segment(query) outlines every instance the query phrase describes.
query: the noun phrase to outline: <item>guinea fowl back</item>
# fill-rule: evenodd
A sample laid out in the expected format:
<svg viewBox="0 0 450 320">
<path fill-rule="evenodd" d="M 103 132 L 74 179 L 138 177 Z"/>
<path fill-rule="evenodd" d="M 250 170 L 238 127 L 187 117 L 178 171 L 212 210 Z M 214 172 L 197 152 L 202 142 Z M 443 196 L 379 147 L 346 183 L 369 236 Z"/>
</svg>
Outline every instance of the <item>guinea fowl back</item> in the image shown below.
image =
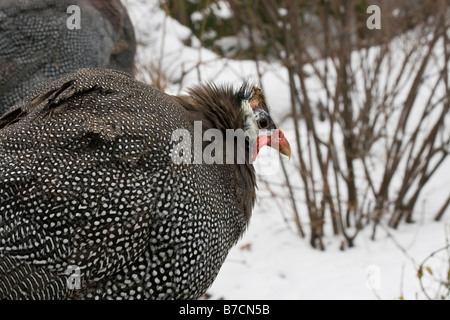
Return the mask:
<svg viewBox="0 0 450 320">
<path fill-rule="evenodd" d="M 200 297 L 212 283 L 229 251 L 245 230 L 254 198 L 254 185 L 242 185 L 239 175 L 248 174 L 254 178 L 253 167 L 247 166 L 239 174 L 234 165 L 174 164 L 171 157 L 174 144 L 171 137 L 173 131 L 182 127 L 194 136 L 193 127 L 187 112 L 177 100 L 133 79 L 124 73 L 110 70 L 85 69 L 38 88 L 0 119 L 0 297 L 13 299 L 60 298 L 122 298 L 183 299 Z M 80 287 L 76 291 L 66 285 L 69 268 L 77 268 L 81 273 Z M 249 198 L 242 202 L 243 195 Z"/>
</svg>

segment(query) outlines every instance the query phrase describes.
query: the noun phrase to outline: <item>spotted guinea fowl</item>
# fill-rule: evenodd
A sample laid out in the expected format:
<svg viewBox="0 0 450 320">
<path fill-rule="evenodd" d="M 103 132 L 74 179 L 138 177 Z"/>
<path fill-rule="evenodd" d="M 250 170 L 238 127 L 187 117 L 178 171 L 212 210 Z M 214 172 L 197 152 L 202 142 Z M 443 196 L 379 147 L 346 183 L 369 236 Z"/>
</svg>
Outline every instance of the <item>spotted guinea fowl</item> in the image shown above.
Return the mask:
<svg viewBox="0 0 450 320">
<path fill-rule="evenodd" d="M 0 299 L 189 299 L 201 297 L 214 280 L 230 249 L 246 230 L 255 200 L 255 175 L 252 160 L 263 145 L 270 145 L 284 154 L 290 155 L 290 145 L 271 119 L 261 90 L 245 84 L 240 89 L 203 85 L 195 87 L 185 96 L 167 95 L 118 71 L 95 69 L 82 70 L 40 87 L 0 118 Z M 241 150 L 245 152 L 245 161 L 206 164 L 204 158 L 199 164 L 192 160 L 210 144 L 195 145 L 195 128 L 200 123 L 202 128 L 201 135 L 214 128 L 216 134 L 232 129 L 244 133 L 243 145 L 237 146 L 239 137 L 224 139 L 223 156 Z M 187 156 L 184 161 L 173 161 L 177 156 Z M 71 280 L 79 280 L 78 285 L 69 285 Z M 77 271 L 77 279 L 72 278 L 71 271 Z"/>
<path fill-rule="evenodd" d="M 4 113 L 7 109 L 24 98 L 26 94 L 40 84 L 51 81 L 84 67 L 102 67 L 115 69 L 133 74 L 134 58 L 136 43 L 132 24 L 125 9 L 118 0 L 1 0 L 0 5 L 0 115 Z M 74 11 L 73 6 L 77 6 L 80 11 Z"/>
</svg>

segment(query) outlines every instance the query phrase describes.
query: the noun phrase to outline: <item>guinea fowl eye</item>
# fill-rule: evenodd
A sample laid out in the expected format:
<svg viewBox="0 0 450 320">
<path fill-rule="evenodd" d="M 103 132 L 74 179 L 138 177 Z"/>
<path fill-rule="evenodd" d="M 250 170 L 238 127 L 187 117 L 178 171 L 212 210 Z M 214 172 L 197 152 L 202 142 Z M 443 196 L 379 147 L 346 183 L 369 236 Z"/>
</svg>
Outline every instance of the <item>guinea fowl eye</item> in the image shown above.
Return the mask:
<svg viewBox="0 0 450 320">
<path fill-rule="evenodd" d="M 268 124 L 268 123 L 267 119 L 263 118 L 258 121 L 259 128 L 263 129 L 267 128 Z"/>
</svg>

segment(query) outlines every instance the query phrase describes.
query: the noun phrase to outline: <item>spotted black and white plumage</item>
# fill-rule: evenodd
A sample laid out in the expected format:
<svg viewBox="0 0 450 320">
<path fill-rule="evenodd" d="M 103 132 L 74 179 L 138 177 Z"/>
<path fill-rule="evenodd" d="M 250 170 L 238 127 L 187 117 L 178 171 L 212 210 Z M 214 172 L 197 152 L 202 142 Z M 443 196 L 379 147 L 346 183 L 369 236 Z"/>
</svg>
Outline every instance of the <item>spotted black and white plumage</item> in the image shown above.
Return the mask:
<svg viewBox="0 0 450 320">
<path fill-rule="evenodd" d="M 133 27 L 126 11 L 119 0 L 0 0 L 0 115 L 4 113 L 7 109 L 22 99 L 33 89 L 38 85 L 53 80 L 82 68 L 91 67 L 111 68 L 133 74 L 134 59 L 136 44 Z M 67 24 L 74 12 L 68 11 L 68 7 L 73 5 L 80 7 L 80 29 L 68 29 Z"/>
<path fill-rule="evenodd" d="M 245 231 L 255 199 L 255 176 L 252 164 L 174 164 L 171 157 L 175 141 L 171 140 L 172 131 L 182 128 L 188 130 L 194 138 L 193 121 L 202 119 L 206 127 L 242 129 L 246 120 L 241 109 L 241 100 L 250 98 L 251 87 L 244 86 L 241 90 L 203 86 L 193 89 L 189 96 L 179 97 L 169 96 L 118 71 L 95 69 L 82 70 L 40 87 L 0 118 L 0 298 L 15 299 L 184 299 L 201 297 L 214 280 L 230 249 Z M 82 272 L 80 289 L 68 287 L 68 271 L 75 266 Z"/>
</svg>

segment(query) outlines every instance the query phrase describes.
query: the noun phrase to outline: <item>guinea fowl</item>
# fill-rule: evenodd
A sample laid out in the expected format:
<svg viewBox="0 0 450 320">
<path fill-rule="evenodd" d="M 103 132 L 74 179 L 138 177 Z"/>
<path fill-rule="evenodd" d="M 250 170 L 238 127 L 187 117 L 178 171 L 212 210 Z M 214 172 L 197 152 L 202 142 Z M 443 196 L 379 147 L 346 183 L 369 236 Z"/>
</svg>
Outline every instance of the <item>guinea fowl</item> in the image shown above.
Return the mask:
<svg viewBox="0 0 450 320">
<path fill-rule="evenodd" d="M 133 27 L 126 11 L 119 0 L 0 0 L 0 116 L 10 107 L 24 98 L 26 94 L 40 84 L 53 80 L 82 68 L 92 67 L 116 69 L 132 74 L 133 70 L 136 45 Z M 80 12 L 72 11 L 73 6 L 78 6 Z M 77 18 L 79 23 L 77 27 Z"/>
<path fill-rule="evenodd" d="M 19 299 L 189 299 L 201 297 L 213 282 L 230 249 L 246 230 L 254 204 L 256 183 L 252 160 L 262 146 L 269 145 L 290 157 L 290 148 L 286 139 L 271 119 L 261 90 L 246 84 L 236 90 L 229 86 L 217 87 L 211 84 L 194 87 L 184 96 L 167 95 L 118 71 L 97 69 L 83 69 L 40 87 L 0 118 L 0 298 Z M 231 152 L 245 150 L 245 162 L 239 163 L 174 162 L 174 157 L 179 150 L 189 154 L 188 160 L 195 158 L 195 145 L 190 149 L 178 148 L 194 144 L 198 120 L 202 125 L 201 135 L 211 128 L 221 132 L 232 130 L 244 132 L 244 146 L 237 146 L 238 139 L 224 139 L 223 149 L 224 157 Z M 78 287 L 67 284 L 73 270 L 78 271 Z M 209 144 L 202 143 L 200 152 L 205 151 Z M 173 135 L 181 131 L 189 135 Z"/>
</svg>

